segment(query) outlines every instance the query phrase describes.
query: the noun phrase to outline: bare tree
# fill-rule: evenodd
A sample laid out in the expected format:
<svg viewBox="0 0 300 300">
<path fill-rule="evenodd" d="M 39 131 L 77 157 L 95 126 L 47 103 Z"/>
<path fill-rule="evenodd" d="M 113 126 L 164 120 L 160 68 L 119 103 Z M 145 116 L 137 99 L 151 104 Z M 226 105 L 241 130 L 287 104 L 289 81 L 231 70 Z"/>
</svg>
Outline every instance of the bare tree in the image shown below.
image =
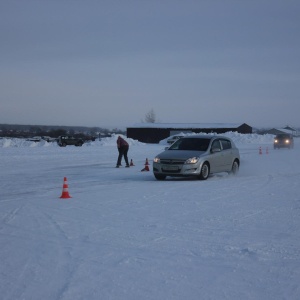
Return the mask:
<svg viewBox="0 0 300 300">
<path fill-rule="evenodd" d="M 156 115 L 153 109 L 151 109 L 147 114 L 146 112 L 145 118 L 145 122 L 148 123 L 155 123 L 156 121 Z"/>
</svg>

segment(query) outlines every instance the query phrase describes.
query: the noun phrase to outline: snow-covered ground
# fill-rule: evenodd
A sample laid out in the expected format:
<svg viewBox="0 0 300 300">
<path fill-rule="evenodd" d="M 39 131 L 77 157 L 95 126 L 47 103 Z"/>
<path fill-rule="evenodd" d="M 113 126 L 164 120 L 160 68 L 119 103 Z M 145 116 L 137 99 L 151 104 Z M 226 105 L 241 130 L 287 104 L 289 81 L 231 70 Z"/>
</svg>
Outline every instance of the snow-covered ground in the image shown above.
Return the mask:
<svg viewBox="0 0 300 300">
<path fill-rule="evenodd" d="M 182 299 L 300 299 L 300 139 L 295 139 L 295 149 L 272 150 L 273 135 L 245 135 L 228 133 L 240 149 L 241 157 L 240 173 L 235 177 L 224 174 L 212 176 L 206 181 L 179 178 L 156 181 L 151 172 L 141 172 L 147 157 L 150 162 L 165 147 L 165 141 L 155 145 L 145 144 L 130 140 L 129 158 L 133 160 L 135 167 L 115 169 L 117 156 L 116 137 L 108 138 L 78 147 L 59 148 L 55 143 L 36 143 L 19 140 L 0 139 L 0 294 L 2 300 L 38 300 L 149 299 L 153 300 Z M 60 199 L 64 176 L 68 179 L 70 199 Z M 263 154 L 259 155 L 259 146 Z"/>
</svg>

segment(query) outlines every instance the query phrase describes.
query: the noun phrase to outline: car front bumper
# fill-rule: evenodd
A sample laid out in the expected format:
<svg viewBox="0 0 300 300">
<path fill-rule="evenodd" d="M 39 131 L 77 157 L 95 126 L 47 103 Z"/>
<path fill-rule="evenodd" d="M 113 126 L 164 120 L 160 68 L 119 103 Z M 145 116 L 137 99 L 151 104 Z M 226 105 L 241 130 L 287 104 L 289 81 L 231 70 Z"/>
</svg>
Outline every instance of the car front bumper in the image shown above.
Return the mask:
<svg viewBox="0 0 300 300">
<path fill-rule="evenodd" d="M 199 164 L 186 164 L 178 165 L 155 163 L 153 163 L 153 173 L 158 174 L 169 176 L 190 176 L 194 175 L 195 176 L 199 175 L 200 171 L 200 167 Z"/>
</svg>

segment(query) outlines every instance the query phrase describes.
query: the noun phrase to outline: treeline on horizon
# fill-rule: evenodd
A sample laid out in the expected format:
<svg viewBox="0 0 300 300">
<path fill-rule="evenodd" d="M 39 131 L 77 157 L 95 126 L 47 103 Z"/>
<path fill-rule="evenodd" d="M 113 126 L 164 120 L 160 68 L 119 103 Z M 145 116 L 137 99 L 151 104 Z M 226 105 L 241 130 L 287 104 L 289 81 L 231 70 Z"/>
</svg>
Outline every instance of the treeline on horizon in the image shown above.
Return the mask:
<svg viewBox="0 0 300 300">
<path fill-rule="evenodd" d="M 0 137 L 15 137 L 26 138 L 36 136 L 47 136 L 51 137 L 56 138 L 61 135 L 70 135 L 78 137 L 87 138 L 97 137 L 100 135 L 107 135 L 115 133 L 116 134 L 125 134 L 125 132 L 117 128 L 113 129 L 109 129 L 98 127 L 71 126 L 34 125 L 5 124 L 0 124 Z"/>
<path fill-rule="evenodd" d="M 9 124 L 0 124 L 0 137 L 11 137 L 28 138 L 36 136 L 50 136 L 48 137 L 56 138 L 62 135 L 70 135 L 86 139 L 92 139 L 96 137 L 105 136 L 109 136 L 112 134 L 121 134 L 126 135 L 126 131 L 117 128 L 113 129 L 110 129 L 98 127 L 74 126 L 45 125 L 31 125 Z M 272 128 L 270 127 L 266 128 L 253 128 L 253 133 L 264 134 L 268 130 Z M 296 130 L 300 130 L 300 128 L 295 128 Z"/>
</svg>

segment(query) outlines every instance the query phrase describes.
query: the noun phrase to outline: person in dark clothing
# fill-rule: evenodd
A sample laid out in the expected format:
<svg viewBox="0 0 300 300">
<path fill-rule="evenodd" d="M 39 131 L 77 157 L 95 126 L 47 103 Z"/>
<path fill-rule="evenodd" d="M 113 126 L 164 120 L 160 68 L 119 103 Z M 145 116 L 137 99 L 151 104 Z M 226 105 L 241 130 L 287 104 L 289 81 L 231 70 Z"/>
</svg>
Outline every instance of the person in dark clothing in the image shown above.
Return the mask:
<svg viewBox="0 0 300 300">
<path fill-rule="evenodd" d="M 118 150 L 119 153 L 116 167 L 119 168 L 121 166 L 121 162 L 123 155 L 125 160 L 126 164 L 126 167 L 128 167 L 130 166 L 128 161 L 128 157 L 127 154 L 129 149 L 129 145 L 120 135 L 117 140 L 117 144 Z"/>
</svg>

